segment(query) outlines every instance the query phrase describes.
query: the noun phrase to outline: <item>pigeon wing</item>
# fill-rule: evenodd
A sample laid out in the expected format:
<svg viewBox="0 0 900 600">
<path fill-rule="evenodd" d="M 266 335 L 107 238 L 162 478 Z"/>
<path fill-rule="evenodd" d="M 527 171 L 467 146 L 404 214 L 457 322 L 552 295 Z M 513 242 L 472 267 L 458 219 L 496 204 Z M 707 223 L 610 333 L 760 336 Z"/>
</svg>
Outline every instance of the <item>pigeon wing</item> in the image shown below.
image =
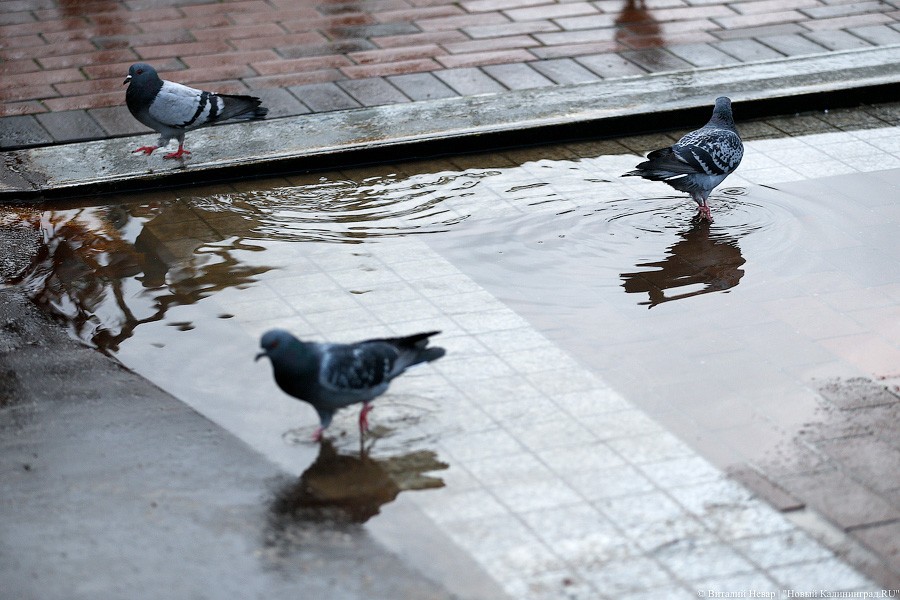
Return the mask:
<svg viewBox="0 0 900 600">
<path fill-rule="evenodd" d="M 169 81 L 165 81 L 148 109 L 151 117 L 160 123 L 170 128 L 187 130 L 196 128 L 216 120 L 223 106 L 222 100 L 214 94 Z"/>
<path fill-rule="evenodd" d="M 399 354 L 390 344 L 377 342 L 371 342 L 352 345 L 332 346 L 325 351 L 319 376 L 319 383 L 324 388 L 336 391 L 367 390 L 387 384 L 396 375 L 395 368 Z"/>
<path fill-rule="evenodd" d="M 733 130 L 721 128 L 704 128 L 685 134 L 671 149 L 674 158 L 681 163 L 681 170 L 670 169 L 675 172 L 694 173 L 713 176 L 730 174 L 737 167 L 741 160 L 743 153 L 742 143 L 737 133 Z M 677 164 L 666 166 L 677 167 Z"/>
</svg>

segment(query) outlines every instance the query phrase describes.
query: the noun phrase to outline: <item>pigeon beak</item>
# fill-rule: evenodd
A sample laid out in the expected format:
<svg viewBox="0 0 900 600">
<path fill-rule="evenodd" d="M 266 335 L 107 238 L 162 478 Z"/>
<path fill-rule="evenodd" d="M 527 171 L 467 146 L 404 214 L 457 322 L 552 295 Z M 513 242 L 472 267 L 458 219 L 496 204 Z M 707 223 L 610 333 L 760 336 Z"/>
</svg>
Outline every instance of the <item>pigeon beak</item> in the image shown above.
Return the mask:
<svg viewBox="0 0 900 600">
<path fill-rule="evenodd" d="M 255 362 L 264 357 L 268 355 L 267 354 L 266 352 L 261 352 L 256 355 L 254 360 Z"/>
<path fill-rule="evenodd" d="M 127 75 L 124 81 L 123 80 L 123 85 L 129 83 L 132 78 L 131 74 Z"/>
</svg>

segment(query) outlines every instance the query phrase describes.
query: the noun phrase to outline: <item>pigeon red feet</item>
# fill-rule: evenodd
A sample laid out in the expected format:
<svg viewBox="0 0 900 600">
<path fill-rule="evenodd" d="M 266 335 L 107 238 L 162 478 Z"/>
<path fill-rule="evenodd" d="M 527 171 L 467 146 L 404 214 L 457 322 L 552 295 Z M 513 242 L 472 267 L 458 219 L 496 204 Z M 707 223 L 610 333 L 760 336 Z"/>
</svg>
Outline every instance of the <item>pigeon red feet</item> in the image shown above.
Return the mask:
<svg viewBox="0 0 900 600">
<path fill-rule="evenodd" d="M 367 415 L 373 409 L 368 403 L 364 403 L 363 408 L 360 413 L 359 422 L 360 432 L 363 433 L 369 430 L 369 425 Z"/>
<path fill-rule="evenodd" d="M 314 431 L 312 439 L 316 442 L 320 442 L 322 439 L 324 431 L 324 430 L 325 429 L 320 426 Z"/>
<path fill-rule="evenodd" d="M 705 220 L 709 222 L 713 221 L 711 214 L 711 211 L 708 205 L 704 204 L 699 207 L 698 212 L 699 217 L 700 216 L 701 220 Z"/>
<path fill-rule="evenodd" d="M 143 146 L 134 150 L 132 153 L 142 153 L 146 155 L 151 155 L 153 151 L 155 151 L 159 146 Z"/>
<path fill-rule="evenodd" d="M 176 159 L 184 157 L 185 155 L 189 155 L 192 153 L 187 150 L 180 144 L 177 151 L 164 155 L 163 159 Z"/>
</svg>

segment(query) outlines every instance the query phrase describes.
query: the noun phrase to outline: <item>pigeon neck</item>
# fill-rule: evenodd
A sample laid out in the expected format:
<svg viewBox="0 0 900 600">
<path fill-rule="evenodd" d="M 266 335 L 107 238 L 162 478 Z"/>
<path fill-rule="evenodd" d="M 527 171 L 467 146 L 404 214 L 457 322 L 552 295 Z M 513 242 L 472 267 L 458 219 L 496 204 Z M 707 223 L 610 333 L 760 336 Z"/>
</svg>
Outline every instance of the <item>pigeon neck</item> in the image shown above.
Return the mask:
<svg viewBox="0 0 900 600">
<path fill-rule="evenodd" d="M 730 108 L 726 107 L 717 107 L 714 110 L 708 125 L 712 125 L 729 128 L 734 128 L 734 120 Z"/>
</svg>

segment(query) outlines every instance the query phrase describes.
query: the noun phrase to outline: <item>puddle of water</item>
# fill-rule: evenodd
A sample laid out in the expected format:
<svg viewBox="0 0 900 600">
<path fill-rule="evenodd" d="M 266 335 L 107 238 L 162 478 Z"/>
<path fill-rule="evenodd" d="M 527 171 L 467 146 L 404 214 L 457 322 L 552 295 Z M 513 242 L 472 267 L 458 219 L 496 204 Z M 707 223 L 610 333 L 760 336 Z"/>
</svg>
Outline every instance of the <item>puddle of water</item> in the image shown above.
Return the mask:
<svg viewBox="0 0 900 600">
<path fill-rule="evenodd" d="M 661 187 L 618 179 L 639 157 L 627 154 L 580 157 L 562 151 L 565 158 L 532 160 L 509 166 L 459 168 L 447 163 L 429 173 L 387 173 L 350 178 L 338 173 L 295 185 L 259 182 L 251 191 L 178 192 L 113 199 L 104 206 L 68 206 L 36 212 L 2 209 L 4 222 L 28 223 L 43 240 L 29 267 L 15 277 L 39 303 L 66 319 L 74 334 L 174 390 L 189 377 L 207 378 L 190 390 L 191 400 L 224 420 L 283 431 L 306 417 L 305 406 L 285 397 L 251 365 L 259 328 L 273 320 L 304 335 L 383 330 L 393 322 L 389 315 L 379 323 L 364 320 L 359 303 L 391 302 L 411 286 L 371 284 L 389 259 L 372 257 L 365 244 L 374 244 L 389 257 L 393 243 L 416 235 L 638 404 L 697 444 L 698 430 L 714 441 L 734 436 L 742 428 L 778 425 L 754 438 L 753 445 L 764 448 L 804 420 L 809 408 L 793 399 L 807 364 L 837 360 L 835 353 L 819 345 L 818 323 L 766 303 L 859 287 L 851 264 L 840 260 L 840 249 L 852 247 L 857 261 L 877 256 L 871 275 L 876 282 L 897 251 L 889 230 L 872 224 L 846 200 L 866 183 L 896 190 L 900 175 L 830 181 L 828 193 L 737 184 L 712 194 L 713 224 L 695 222 L 693 204 L 686 196 L 654 196 Z M 306 432 L 303 425 L 268 443 L 284 465 L 313 462 L 315 445 L 294 443 L 292 431 Z M 416 426 L 390 428 L 395 456 L 405 456 L 425 437 Z M 396 261 L 411 260 L 406 246 L 397 245 Z M 373 464 L 347 468 L 365 479 Z M 849 323 L 829 335 L 860 331 Z M 788 343 L 772 348 L 773 333 Z M 375 503 L 391 495 L 379 487 Z M 228 382 L 208 375 L 228 371 Z M 343 453 L 328 460 L 350 463 Z M 190 371 L 168 372 L 175 363 Z M 719 454 L 724 464 L 735 457 Z"/>
<path fill-rule="evenodd" d="M 350 454 L 340 454 L 331 440 L 324 440 L 319 446 L 319 453 L 315 460 L 296 481 L 287 482 L 276 493 L 270 509 L 277 522 L 302 521 L 319 521 L 363 523 L 379 513 L 381 506 L 394 500 L 401 491 L 439 488 L 444 486 L 443 480 L 425 473 L 446 469 L 448 465 L 438 460 L 435 453 L 427 450 L 419 450 L 383 458 L 376 458 L 365 452 Z"/>
</svg>

